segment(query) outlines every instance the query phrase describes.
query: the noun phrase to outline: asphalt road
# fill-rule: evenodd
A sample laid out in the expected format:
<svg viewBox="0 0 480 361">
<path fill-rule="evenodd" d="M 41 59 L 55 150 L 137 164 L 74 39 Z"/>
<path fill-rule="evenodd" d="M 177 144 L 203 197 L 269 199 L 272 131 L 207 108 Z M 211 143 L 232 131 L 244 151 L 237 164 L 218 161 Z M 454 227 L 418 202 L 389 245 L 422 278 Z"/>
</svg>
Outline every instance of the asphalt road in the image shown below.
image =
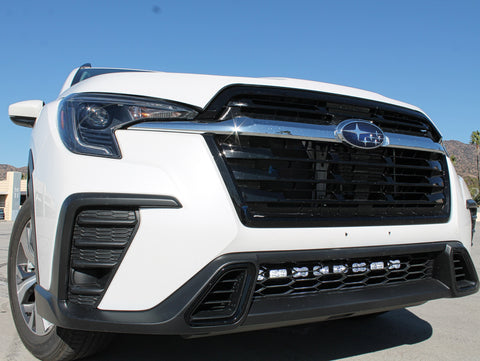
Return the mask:
<svg viewBox="0 0 480 361">
<path fill-rule="evenodd" d="M 128 335 L 118 336 L 107 350 L 89 359 L 90 361 L 111 360 L 137 360 L 187 361 L 240 360 L 284 361 L 331 360 L 339 359 L 357 360 L 480 360 L 480 344 L 477 333 L 480 329 L 480 292 L 472 296 L 462 298 L 436 300 L 420 306 L 389 312 L 373 319 L 347 319 L 294 327 L 198 339 L 186 340 L 176 337 Z M 6 265 L 9 234 L 12 226 L 11 222 L 0 221 L 0 360 L 17 361 L 34 359 L 23 346 L 17 335 L 9 310 L 6 280 Z M 480 231 L 475 236 L 474 261 L 478 270 L 480 263 Z"/>
</svg>

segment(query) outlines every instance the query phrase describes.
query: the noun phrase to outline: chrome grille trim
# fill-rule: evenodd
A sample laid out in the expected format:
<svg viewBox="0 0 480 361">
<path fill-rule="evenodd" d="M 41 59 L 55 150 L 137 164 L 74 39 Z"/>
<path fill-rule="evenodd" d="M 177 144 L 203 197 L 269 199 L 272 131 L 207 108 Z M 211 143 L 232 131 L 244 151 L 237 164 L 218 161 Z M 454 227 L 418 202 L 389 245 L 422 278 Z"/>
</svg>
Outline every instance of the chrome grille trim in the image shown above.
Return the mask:
<svg viewBox="0 0 480 361">
<path fill-rule="evenodd" d="M 259 136 L 308 140 L 313 140 L 329 142 L 342 143 L 335 135 L 336 125 L 320 125 L 305 123 L 301 123 L 252 118 L 248 117 L 236 117 L 236 118 L 218 122 L 168 121 L 155 121 L 139 123 L 127 128 L 134 130 L 151 130 L 156 131 L 179 132 L 203 134 L 207 133 L 232 135 Z M 443 146 L 429 138 L 384 132 L 389 140 L 389 144 L 385 147 L 419 150 L 427 150 L 440 153 L 446 153 Z"/>
</svg>

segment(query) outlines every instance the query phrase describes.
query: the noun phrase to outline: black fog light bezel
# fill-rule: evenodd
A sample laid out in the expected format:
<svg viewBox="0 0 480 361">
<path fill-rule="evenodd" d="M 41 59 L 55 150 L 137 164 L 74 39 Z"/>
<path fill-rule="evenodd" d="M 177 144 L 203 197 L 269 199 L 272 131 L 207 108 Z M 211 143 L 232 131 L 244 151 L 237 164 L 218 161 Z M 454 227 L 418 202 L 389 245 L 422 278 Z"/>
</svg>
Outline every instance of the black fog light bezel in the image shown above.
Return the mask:
<svg viewBox="0 0 480 361">
<path fill-rule="evenodd" d="M 199 327 L 225 325 L 233 325 L 239 323 L 246 315 L 253 296 L 254 289 L 257 271 L 257 267 L 252 263 L 241 263 L 239 264 L 233 264 L 224 266 L 217 272 L 203 289 L 193 303 L 185 315 L 186 322 L 193 327 Z M 200 312 L 201 308 L 212 294 L 225 278 L 235 273 L 240 273 L 239 280 L 230 298 L 231 304 L 228 311 L 218 311 Z"/>
</svg>

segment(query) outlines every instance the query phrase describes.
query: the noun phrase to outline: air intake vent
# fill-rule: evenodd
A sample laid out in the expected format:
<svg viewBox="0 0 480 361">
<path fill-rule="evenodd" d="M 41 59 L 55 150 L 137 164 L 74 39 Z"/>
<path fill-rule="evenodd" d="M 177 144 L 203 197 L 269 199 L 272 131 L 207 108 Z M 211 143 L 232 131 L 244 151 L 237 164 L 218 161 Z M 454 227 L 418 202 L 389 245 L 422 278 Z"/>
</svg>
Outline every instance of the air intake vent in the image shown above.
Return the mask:
<svg viewBox="0 0 480 361">
<path fill-rule="evenodd" d="M 215 281 L 211 282 L 197 302 L 187 318 L 189 323 L 193 326 L 227 324 L 231 324 L 237 321 L 242 315 L 246 305 L 253 281 L 254 267 L 251 265 L 242 266 L 237 264 L 235 267 L 230 267 L 222 272 L 217 276 Z"/>
<path fill-rule="evenodd" d="M 463 291 L 468 290 L 475 287 L 477 282 L 474 270 L 472 273 L 471 267 L 474 265 L 469 266 L 467 262 L 463 252 L 455 251 L 453 253 L 453 260 L 456 286 L 459 291 Z"/>
<path fill-rule="evenodd" d="M 87 209 L 78 213 L 75 220 L 70 259 L 70 268 L 68 294 L 68 301 L 77 304 L 94 307 L 98 304 L 124 255 L 134 235 L 138 220 L 136 209 Z"/>
</svg>

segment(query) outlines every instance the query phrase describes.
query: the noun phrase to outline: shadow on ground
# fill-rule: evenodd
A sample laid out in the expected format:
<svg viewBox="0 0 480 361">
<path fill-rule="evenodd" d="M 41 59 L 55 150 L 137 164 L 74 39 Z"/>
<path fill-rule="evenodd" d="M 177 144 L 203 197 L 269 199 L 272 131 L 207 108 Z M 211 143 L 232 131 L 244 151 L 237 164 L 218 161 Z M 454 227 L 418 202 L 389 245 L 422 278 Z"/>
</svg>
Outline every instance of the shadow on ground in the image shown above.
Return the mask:
<svg viewBox="0 0 480 361">
<path fill-rule="evenodd" d="M 179 361 L 194 360 L 198 361 L 229 360 L 270 360 L 274 361 L 293 360 L 329 360 L 355 356 L 407 344 L 415 344 L 426 340 L 432 336 L 432 328 L 429 323 L 419 318 L 409 311 L 403 309 L 394 311 L 372 318 L 355 318 L 277 329 L 187 340 L 178 337 L 160 336 L 119 335 L 108 349 L 94 357 L 88 359 L 89 361 L 112 360 L 146 360 Z"/>
</svg>

